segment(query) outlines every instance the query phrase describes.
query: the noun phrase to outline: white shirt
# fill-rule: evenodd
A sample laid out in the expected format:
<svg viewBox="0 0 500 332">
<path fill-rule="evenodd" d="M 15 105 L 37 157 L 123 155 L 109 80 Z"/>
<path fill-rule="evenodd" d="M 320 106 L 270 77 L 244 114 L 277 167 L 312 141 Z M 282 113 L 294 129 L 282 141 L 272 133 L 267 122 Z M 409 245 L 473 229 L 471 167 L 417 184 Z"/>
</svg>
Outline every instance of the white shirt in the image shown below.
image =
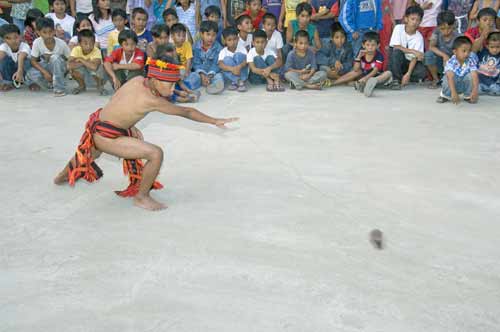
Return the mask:
<svg viewBox="0 0 500 332">
<path fill-rule="evenodd" d="M 424 14 L 421 22 L 420 27 L 436 27 L 437 25 L 437 17 L 441 9 L 442 4 L 442 0 L 431 0 L 432 4 L 432 7 L 428 9 L 424 10 Z M 415 0 L 416 3 L 421 6 L 422 5 L 429 0 Z"/>
<path fill-rule="evenodd" d="M 261 57 L 265 60 L 268 56 L 271 56 L 275 58 L 277 57 L 276 53 L 272 52 L 271 50 L 265 49 L 264 50 L 264 54 L 262 55 L 258 54 L 255 48 L 255 47 L 248 52 L 247 57 L 247 61 L 248 63 L 253 62 L 253 61 L 256 56 L 260 56 Z"/>
<path fill-rule="evenodd" d="M 71 37 L 73 34 L 73 28 L 75 20 L 76 19 L 69 15 L 67 15 L 62 19 L 57 18 L 55 13 L 48 13 L 45 17 L 50 18 L 54 21 L 54 25 L 56 28 L 59 24 L 67 34 L 68 33 Z"/>
<path fill-rule="evenodd" d="M 6 53 L 7 56 L 11 57 L 15 64 L 18 60 L 19 53 L 24 53 L 28 55 L 29 58 L 31 51 L 29 46 L 27 43 L 21 42 L 17 52 L 13 52 L 11 48 L 6 43 L 2 43 L 0 46 L 0 51 Z"/>
<path fill-rule="evenodd" d="M 248 53 L 248 51 L 252 48 L 252 42 L 253 38 L 252 34 L 248 34 L 247 37 L 246 41 L 244 40 L 238 35 L 239 39 L 238 44 L 238 48 L 242 47 L 246 49 Z"/>
<path fill-rule="evenodd" d="M 270 50 L 276 54 L 278 54 L 279 50 L 283 48 L 283 41 L 281 33 L 276 30 L 275 30 L 272 35 L 270 39 L 269 38 L 266 47 L 266 51 Z"/>
<path fill-rule="evenodd" d="M 67 44 L 62 40 L 58 38 L 55 38 L 55 45 L 52 51 L 47 48 L 42 38 L 40 37 L 33 42 L 32 52 L 31 50 L 31 57 L 38 58 L 44 55 L 53 55 L 51 54 L 60 55 L 64 55 L 68 59 L 70 55 L 70 50 Z"/>
<path fill-rule="evenodd" d="M 92 4 L 92 0 L 76 0 L 76 12 L 79 13 L 83 13 L 88 14 L 92 12 L 93 10 Z"/>
<path fill-rule="evenodd" d="M 390 43 L 390 47 L 399 46 L 411 49 L 416 50 L 423 53 L 424 51 L 424 41 L 423 36 L 417 30 L 416 33 L 412 35 L 407 34 L 405 30 L 405 24 L 400 24 L 395 26 L 391 38 Z"/>
<path fill-rule="evenodd" d="M 91 21 L 97 36 L 98 37 L 96 41 L 98 42 L 102 50 L 103 49 L 107 49 L 108 37 L 109 33 L 116 29 L 112 22 L 112 18 L 110 14 L 107 20 L 102 19 L 98 22 L 94 19 L 94 15 L 92 13 L 89 17 L 90 21 Z"/>
<path fill-rule="evenodd" d="M 245 48 L 238 45 L 235 51 L 236 52 L 233 52 L 229 51 L 227 47 L 225 47 L 220 51 L 218 59 L 220 61 L 224 60 L 225 57 L 233 57 L 235 53 L 242 53 L 247 56 L 247 52 Z"/>
</svg>

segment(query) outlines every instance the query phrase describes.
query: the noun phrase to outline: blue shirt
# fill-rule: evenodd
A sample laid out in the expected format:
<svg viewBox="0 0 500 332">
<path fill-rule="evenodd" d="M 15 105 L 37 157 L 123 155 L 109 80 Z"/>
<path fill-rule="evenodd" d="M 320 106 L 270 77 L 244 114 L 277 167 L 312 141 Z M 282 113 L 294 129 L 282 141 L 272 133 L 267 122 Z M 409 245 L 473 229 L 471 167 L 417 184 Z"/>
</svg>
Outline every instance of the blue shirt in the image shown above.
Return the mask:
<svg viewBox="0 0 500 332">
<path fill-rule="evenodd" d="M 316 70 L 317 68 L 316 58 L 314 52 L 309 48 L 308 48 L 304 57 L 301 57 L 297 55 L 295 50 L 293 50 L 288 54 L 285 65 L 284 72 L 288 71 L 289 69 L 300 70 L 305 69 L 307 65 L 311 65 L 311 68 Z"/>
<path fill-rule="evenodd" d="M 477 57 L 473 52 L 471 55 L 461 65 L 454 54 L 446 64 L 444 70 L 446 72 L 452 72 L 459 77 L 463 77 L 469 74 L 473 71 L 477 71 Z"/>
<path fill-rule="evenodd" d="M 214 43 L 210 49 L 206 50 L 202 49 L 202 41 L 198 39 L 195 43 L 193 47 L 193 54 L 192 67 L 193 71 L 197 73 L 202 72 L 208 73 L 213 72 L 215 73 L 220 72 L 220 68 L 218 66 L 218 60 L 219 54 L 223 47 L 217 42 Z"/>
<path fill-rule="evenodd" d="M 497 56 L 490 54 L 489 50 L 485 48 L 478 54 L 478 69 L 479 79 L 480 83 L 488 85 L 488 86 L 496 83 L 500 83 L 499 78 L 500 80 L 500 54 L 496 55 Z"/>
</svg>

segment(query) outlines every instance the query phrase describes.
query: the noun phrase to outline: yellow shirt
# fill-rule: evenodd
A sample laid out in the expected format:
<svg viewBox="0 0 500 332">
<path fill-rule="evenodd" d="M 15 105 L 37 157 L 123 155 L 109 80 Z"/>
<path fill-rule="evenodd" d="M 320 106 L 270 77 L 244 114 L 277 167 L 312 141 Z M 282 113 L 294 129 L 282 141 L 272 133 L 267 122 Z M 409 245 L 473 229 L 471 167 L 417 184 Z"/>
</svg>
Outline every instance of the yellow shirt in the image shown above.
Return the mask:
<svg viewBox="0 0 500 332">
<path fill-rule="evenodd" d="M 84 55 L 81 46 L 77 46 L 73 48 L 71 52 L 70 57 L 76 58 L 80 58 L 84 60 L 91 60 L 98 59 L 102 60 L 102 57 L 101 52 L 98 48 L 94 47 L 93 51 L 88 54 Z"/>
<path fill-rule="evenodd" d="M 192 48 L 191 44 L 187 41 L 185 41 L 181 47 L 176 47 L 176 51 L 181 65 L 185 66 L 188 60 L 192 58 L 193 58 Z"/>
<path fill-rule="evenodd" d="M 284 27 L 288 27 L 289 21 L 296 19 L 296 8 L 298 4 L 302 2 L 306 2 L 306 0 L 284 0 L 285 12 L 285 18 Z"/>
<path fill-rule="evenodd" d="M 119 31 L 115 29 L 115 30 L 109 33 L 108 38 L 108 43 L 107 54 L 109 55 L 116 49 L 120 47 L 118 40 Z"/>
</svg>

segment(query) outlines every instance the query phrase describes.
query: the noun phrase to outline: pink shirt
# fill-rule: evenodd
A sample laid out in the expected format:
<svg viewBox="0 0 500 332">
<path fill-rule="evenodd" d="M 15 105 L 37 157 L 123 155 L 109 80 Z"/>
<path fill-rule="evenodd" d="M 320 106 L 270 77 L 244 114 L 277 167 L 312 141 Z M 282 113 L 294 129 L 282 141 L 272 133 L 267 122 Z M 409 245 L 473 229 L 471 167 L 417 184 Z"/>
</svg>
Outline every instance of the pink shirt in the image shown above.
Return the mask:
<svg viewBox="0 0 500 332">
<path fill-rule="evenodd" d="M 442 4 L 442 0 L 431 0 L 433 4 L 431 8 L 424 10 L 424 14 L 420 27 L 436 27 L 437 25 L 437 17 L 441 9 Z M 415 0 L 415 2 L 419 5 L 423 5 L 428 0 Z"/>
<path fill-rule="evenodd" d="M 404 16 L 405 11 L 407 6 L 407 1 L 409 0 L 393 0 L 392 2 L 392 6 L 393 16 L 395 20 L 402 20 Z"/>
</svg>

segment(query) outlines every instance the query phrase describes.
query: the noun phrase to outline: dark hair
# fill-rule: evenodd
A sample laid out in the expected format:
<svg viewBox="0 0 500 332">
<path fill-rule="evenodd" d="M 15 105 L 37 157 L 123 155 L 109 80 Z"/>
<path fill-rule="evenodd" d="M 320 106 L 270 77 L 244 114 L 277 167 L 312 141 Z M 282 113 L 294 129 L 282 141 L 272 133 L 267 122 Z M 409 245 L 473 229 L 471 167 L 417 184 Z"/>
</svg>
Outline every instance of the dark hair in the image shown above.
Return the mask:
<svg viewBox="0 0 500 332">
<path fill-rule="evenodd" d="M 170 29 L 171 34 L 174 34 L 178 32 L 185 32 L 186 34 L 187 30 L 183 23 L 177 23 L 173 25 L 172 26 Z"/>
<path fill-rule="evenodd" d="M 340 32 L 345 36 L 346 36 L 346 33 L 341 24 L 337 22 L 334 22 L 331 26 L 331 33 L 332 39 L 335 34 L 335 33 Z"/>
<path fill-rule="evenodd" d="M 128 19 L 126 11 L 120 8 L 117 8 L 113 10 L 111 16 L 112 19 L 119 16 L 126 20 Z"/>
<path fill-rule="evenodd" d="M 311 5 L 309 3 L 305 2 L 302 2 L 298 4 L 296 8 L 296 15 L 298 16 L 304 11 L 305 11 L 310 15 L 312 15 L 312 11 L 313 9 Z"/>
<path fill-rule="evenodd" d="M 309 42 L 309 35 L 307 31 L 303 30 L 299 30 L 295 33 L 294 40 L 295 41 L 299 40 L 297 39 L 300 38 L 306 38 Z"/>
<path fill-rule="evenodd" d="M 221 12 L 220 8 L 214 5 L 211 5 L 206 8 L 204 12 L 205 17 L 207 17 L 207 18 L 211 15 L 215 14 L 216 15 L 220 18 L 221 16 Z"/>
<path fill-rule="evenodd" d="M 159 60 L 163 62 L 174 64 L 179 64 L 176 58 L 164 54 L 157 57 L 157 60 Z"/>
<path fill-rule="evenodd" d="M 176 1 L 176 6 L 182 6 L 181 2 L 180 1 Z M 189 4 L 193 3 L 193 0 L 189 0 Z"/>
<path fill-rule="evenodd" d="M 200 33 L 213 31 L 216 33 L 218 33 L 218 24 L 212 21 L 202 21 L 200 25 Z"/>
<path fill-rule="evenodd" d="M 485 16 L 489 16 L 495 18 L 497 17 L 497 13 L 496 12 L 493 8 L 488 7 L 480 9 L 477 16 L 478 20 Z"/>
<path fill-rule="evenodd" d="M 262 38 L 266 39 L 267 42 L 267 36 L 266 31 L 258 29 L 260 30 L 256 30 L 253 34 L 253 40 L 257 39 L 258 38 Z"/>
<path fill-rule="evenodd" d="M 380 37 L 378 33 L 373 31 L 369 31 L 364 34 L 362 41 L 362 43 L 364 43 L 368 41 L 375 41 L 378 45 L 380 42 Z"/>
<path fill-rule="evenodd" d="M 7 35 L 9 34 L 16 33 L 19 35 L 20 34 L 20 30 L 19 29 L 16 25 L 12 24 L 5 24 L 7 25 L 0 26 L 0 37 L 3 38 Z"/>
<path fill-rule="evenodd" d="M 237 27 L 242 24 L 242 23 L 245 19 L 249 19 L 250 21 L 252 20 L 250 16 L 245 14 L 244 15 L 240 15 L 240 16 L 236 18 L 235 22 L 236 26 Z"/>
<path fill-rule="evenodd" d="M 246 0 L 246 4 L 249 4 L 253 1 L 255 0 Z M 261 2 L 262 5 L 262 0 L 256 0 L 259 1 Z"/>
<path fill-rule="evenodd" d="M 416 14 L 417 15 L 422 19 L 423 15 L 424 15 L 424 11 L 420 6 L 416 5 L 415 5 L 407 8 L 405 12 L 405 17 Z"/>
<path fill-rule="evenodd" d="M 97 3 L 98 5 L 99 0 L 92 0 L 92 4 L 93 10 L 94 19 L 98 24 L 101 19 L 102 19 L 102 15 L 100 9 L 99 10 Z M 108 13 L 111 17 L 111 9 L 108 9 Z"/>
<path fill-rule="evenodd" d="M 53 7 L 54 2 L 56 1 L 60 1 L 64 2 L 67 7 L 68 5 L 68 4 L 66 0 L 50 0 L 48 1 L 49 7 Z"/>
<path fill-rule="evenodd" d="M 87 21 L 90 23 L 91 29 L 92 32 L 95 33 L 95 31 L 92 23 L 88 17 L 86 16 L 77 16 L 73 26 L 73 35 L 78 35 L 78 28 L 79 28 L 81 23 L 85 21 Z"/>
<path fill-rule="evenodd" d="M 78 38 L 78 42 L 81 42 L 83 38 L 92 38 L 94 42 L 95 40 L 95 36 L 94 32 L 90 30 L 85 29 L 80 31 L 79 31 L 77 35 Z"/>
<path fill-rule="evenodd" d="M 487 37 L 487 42 L 495 42 L 500 41 L 500 32 L 498 31 L 492 31 L 494 32 L 490 32 Z"/>
<path fill-rule="evenodd" d="M 443 10 L 445 11 L 440 12 L 437 17 L 437 25 L 439 26 L 445 24 L 451 26 L 455 24 L 455 14 L 451 11 L 447 10 Z"/>
<path fill-rule="evenodd" d="M 171 15 L 177 18 L 178 20 L 178 15 L 175 9 L 173 8 L 169 8 L 165 10 L 164 10 L 162 14 L 162 17 L 169 16 Z"/>
<path fill-rule="evenodd" d="M 55 29 L 54 21 L 51 18 L 43 17 L 36 20 L 36 26 L 39 31 L 45 28 L 49 28 L 53 30 Z"/>
<path fill-rule="evenodd" d="M 265 21 L 270 19 L 274 20 L 275 24 L 277 24 L 277 19 L 275 15 L 271 13 L 268 13 L 264 14 L 262 19 L 262 23 L 263 23 L 267 22 Z"/>
<path fill-rule="evenodd" d="M 144 8 L 140 7 L 133 8 L 131 18 L 134 19 L 138 14 L 142 14 L 146 16 L 147 19 L 149 16 L 147 12 Z"/>
<path fill-rule="evenodd" d="M 225 39 L 230 36 L 238 36 L 238 30 L 236 28 L 232 27 L 228 27 L 224 29 L 222 33 L 224 39 Z"/>
<path fill-rule="evenodd" d="M 171 43 L 168 43 L 164 45 L 158 45 L 156 49 L 156 51 L 154 55 L 154 58 L 157 59 L 163 55 L 167 53 L 172 53 L 176 54 L 176 50 L 175 46 Z"/>
<path fill-rule="evenodd" d="M 170 30 L 166 24 L 155 24 L 151 29 L 152 36 L 157 38 L 161 36 L 162 33 L 166 33 L 168 35 L 170 34 Z"/>
<path fill-rule="evenodd" d="M 37 21 L 36 20 L 39 18 L 44 17 L 44 15 L 42 11 L 36 8 L 32 8 L 31 10 L 30 8 L 26 14 L 26 18 L 24 22 L 24 26 L 26 27 L 28 26 L 32 26 L 32 23 Z"/>
<path fill-rule="evenodd" d="M 464 36 L 460 36 L 454 39 L 456 40 L 453 41 L 452 48 L 453 50 L 457 49 L 463 45 L 471 45 L 472 47 L 472 43 L 471 41 L 468 37 Z"/>
<path fill-rule="evenodd" d="M 136 33 L 131 30 L 124 29 L 126 30 L 121 31 L 118 36 L 118 41 L 120 45 L 124 42 L 129 39 L 132 39 L 137 45 L 138 41 L 138 38 L 136 34 Z"/>
</svg>

